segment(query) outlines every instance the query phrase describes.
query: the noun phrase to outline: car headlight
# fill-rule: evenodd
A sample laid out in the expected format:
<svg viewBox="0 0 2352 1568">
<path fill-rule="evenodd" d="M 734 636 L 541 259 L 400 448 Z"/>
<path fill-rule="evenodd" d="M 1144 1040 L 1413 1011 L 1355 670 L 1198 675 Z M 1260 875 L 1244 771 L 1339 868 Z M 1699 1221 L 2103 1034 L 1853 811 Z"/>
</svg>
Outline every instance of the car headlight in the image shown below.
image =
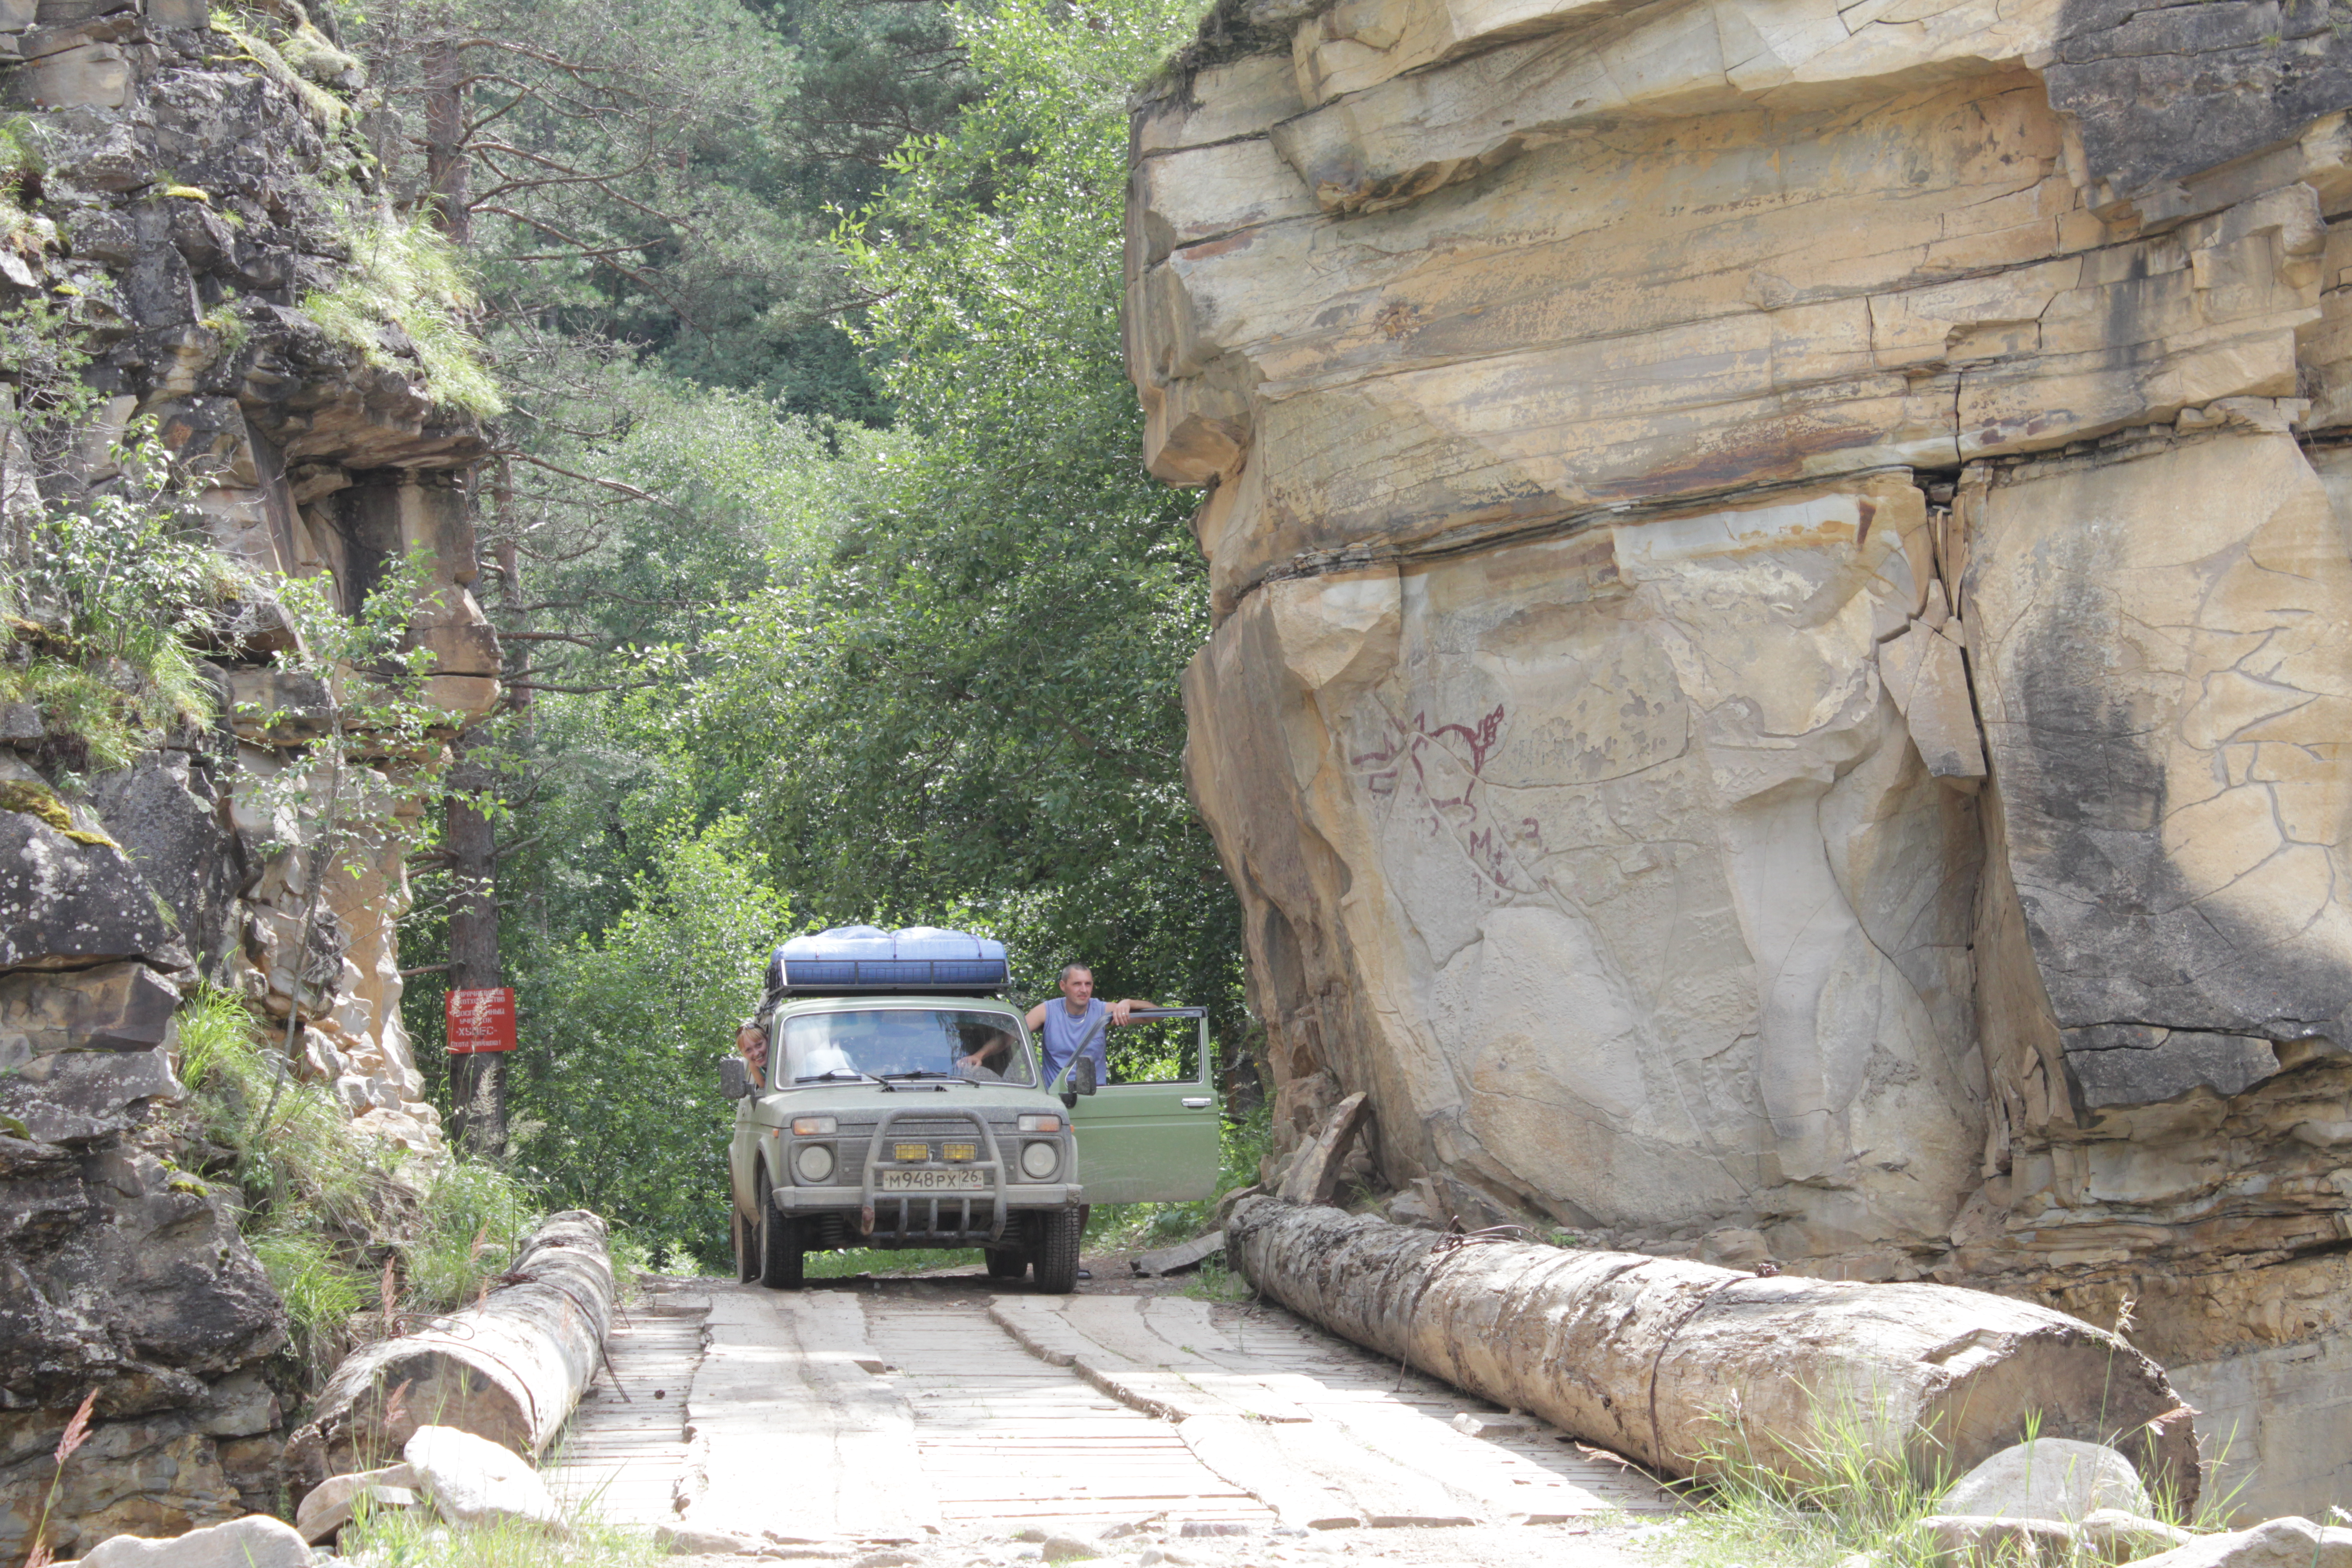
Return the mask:
<svg viewBox="0 0 2352 1568">
<path fill-rule="evenodd" d="M 1051 1142 L 1033 1142 L 1024 1145 L 1020 1155 L 1020 1166 L 1024 1173 L 1033 1180 L 1043 1181 L 1051 1176 L 1058 1166 L 1060 1157 L 1058 1148 Z"/>
<path fill-rule="evenodd" d="M 802 1181 L 811 1184 L 823 1184 L 833 1175 L 835 1166 L 835 1158 L 831 1146 L 822 1144 L 809 1144 L 799 1148 L 793 1157 L 794 1169 Z"/>
<path fill-rule="evenodd" d="M 1018 1131 L 1024 1133 L 1053 1133 L 1061 1131 L 1062 1120 L 1058 1114 L 1024 1113 L 1018 1118 Z"/>
</svg>

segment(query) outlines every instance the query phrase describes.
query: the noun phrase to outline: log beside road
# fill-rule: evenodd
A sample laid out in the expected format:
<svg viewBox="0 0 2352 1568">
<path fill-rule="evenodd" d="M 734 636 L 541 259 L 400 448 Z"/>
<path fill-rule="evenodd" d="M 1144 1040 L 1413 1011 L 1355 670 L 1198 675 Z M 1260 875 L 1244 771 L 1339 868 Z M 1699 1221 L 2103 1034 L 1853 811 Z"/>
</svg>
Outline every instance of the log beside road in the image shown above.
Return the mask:
<svg viewBox="0 0 2352 1568">
<path fill-rule="evenodd" d="M 344 1359 L 321 1394 L 312 1426 L 289 1447 L 289 1467 L 330 1476 L 390 1461 L 421 1426 L 452 1426 L 499 1444 L 525 1458 L 534 1459 L 560 1430 L 597 1371 L 612 1318 L 614 1284 L 604 1221 L 590 1212 L 574 1210 L 553 1215 L 522 1245 L 514 1263 L 477 1305 L 434 1319 L 412 1333 L 366 1345 Z"/>
<path fill-rule="evenodd" d="M 1237 1205 L 1226 1227 L 1228 1258 L 1258 1290 L 1343 1337 L 1674 1478 L 1702 1476 L 1733 1452 L 1794 1479 L 1812 1479 L 1831 1432 L 1849 1433 L 1874 1457 L 1904 1463 L 1923 1480 L 1956 1477 L 2032 1433 L 2111 1444 L 2130 1458 L 2147 1484 L 2193 1506 L 2200 1483 L 2191 1415 L 2158 1365 L 2119 1338 L 2049 1309 L 1959 1288 L 1757 1276 L 1686 1260 L 1440 1236 L 1336 1210 L 1257 1196 Z"/>
</svg>

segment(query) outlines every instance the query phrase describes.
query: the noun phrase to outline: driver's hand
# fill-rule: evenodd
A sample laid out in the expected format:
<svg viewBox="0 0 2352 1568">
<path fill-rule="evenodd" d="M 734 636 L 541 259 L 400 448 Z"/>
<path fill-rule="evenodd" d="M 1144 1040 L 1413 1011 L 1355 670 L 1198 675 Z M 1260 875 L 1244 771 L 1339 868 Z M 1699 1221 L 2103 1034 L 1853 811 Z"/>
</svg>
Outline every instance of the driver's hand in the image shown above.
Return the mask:
<svg viewBox="0 0 2352 1568">
<path fill-rule="evenodd" d="M 1112 1005 L 1110 1011 L 1110 1021 L 1117 1026 L 1126 1026 L 1129 1021 L 1129 1016 L 1132 1010 L 1129 1001 L 1122 1000 Z"/>
</svg>

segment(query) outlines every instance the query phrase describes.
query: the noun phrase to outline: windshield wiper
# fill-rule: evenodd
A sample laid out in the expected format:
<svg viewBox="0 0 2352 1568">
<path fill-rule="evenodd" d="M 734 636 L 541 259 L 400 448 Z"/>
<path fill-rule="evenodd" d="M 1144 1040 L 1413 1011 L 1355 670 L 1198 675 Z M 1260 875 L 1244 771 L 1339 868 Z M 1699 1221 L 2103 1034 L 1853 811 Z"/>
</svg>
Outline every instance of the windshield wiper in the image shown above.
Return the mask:
<svg viewBox="0 0 2352 1568">
<path fill-rule="evenodd" d="M 887 1073 L 880 1075 L 882 1079 L 894 1082 L 921 1079 L 971 1083 L 976 1085 L 977 1081 L 959 1074 L 942 1072 L 931 1069 L 919 1069 L 901 1073 Z"/>
<path fill-rule="evenodd" d="M 880 1081 L 862 1072 L 852 1070 L 832 1069 L 821 1074 L 801 1076 L 794 1079 L 795 1085 L 833 1081 Z"/>
</svg>

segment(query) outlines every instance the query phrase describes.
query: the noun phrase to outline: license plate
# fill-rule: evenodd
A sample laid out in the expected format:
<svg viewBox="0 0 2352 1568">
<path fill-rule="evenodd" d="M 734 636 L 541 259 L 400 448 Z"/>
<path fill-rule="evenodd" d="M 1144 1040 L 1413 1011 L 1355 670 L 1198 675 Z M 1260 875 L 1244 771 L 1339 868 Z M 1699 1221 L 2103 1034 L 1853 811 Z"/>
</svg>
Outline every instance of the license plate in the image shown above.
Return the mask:
<svg viewBox="0 0 2352 1568">
<path fill-rule="evenodd" d="M 971 1191 L 986 1190 L 986 1173 L 974 1170 L 919 1170 L 898 1171 L 885 1170 L 879 1173 L 879 1188 L 886 1191 Z"/>
</svg>

